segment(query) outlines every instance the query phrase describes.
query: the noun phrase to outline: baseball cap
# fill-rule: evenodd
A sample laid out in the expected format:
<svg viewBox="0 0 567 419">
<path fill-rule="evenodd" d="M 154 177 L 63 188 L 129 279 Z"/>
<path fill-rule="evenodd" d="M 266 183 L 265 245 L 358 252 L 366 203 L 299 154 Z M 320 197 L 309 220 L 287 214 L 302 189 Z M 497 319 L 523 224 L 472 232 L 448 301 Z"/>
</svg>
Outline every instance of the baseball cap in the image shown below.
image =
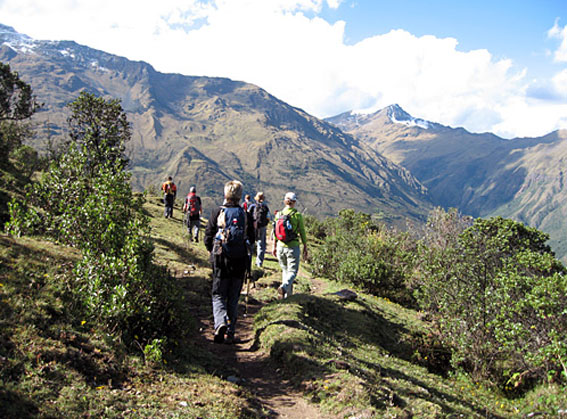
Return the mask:
<svg viewBox="0 0 567 419">
<path fill-rule="evenodd" d="M 285 194 L 284 200 L 297 201 L 296 194 L 292 192 L 289 192 Z"/>
</svg>

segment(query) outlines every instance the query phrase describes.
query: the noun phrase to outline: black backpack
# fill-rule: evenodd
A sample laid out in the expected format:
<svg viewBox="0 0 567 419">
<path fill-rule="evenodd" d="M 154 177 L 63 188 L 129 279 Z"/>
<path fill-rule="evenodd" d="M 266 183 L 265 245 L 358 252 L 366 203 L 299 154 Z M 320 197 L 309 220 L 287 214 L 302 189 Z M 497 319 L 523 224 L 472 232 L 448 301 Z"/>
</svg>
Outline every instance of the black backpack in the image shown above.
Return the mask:
<svg viewBox="0 0 567 419">
<path fill-rule="evenodd" d="M 246 242 L 246 215 L 242 207 L 220 207 L 222 208 L 217 219 L 218 232 L 214 239 L 217 240 L 218 251 L 223 255 L 229 259 L 243 258 L 247 255 Z"/>
<path fill-rule="evenodd" d="M 255 204 L 253 216 L 254 217 L 255 225 L 256 228 L 260 227 L 264 227 L 268 225 L 268 212 L 269 210 L 267 206 L 262 203 Z"/>
</svg>

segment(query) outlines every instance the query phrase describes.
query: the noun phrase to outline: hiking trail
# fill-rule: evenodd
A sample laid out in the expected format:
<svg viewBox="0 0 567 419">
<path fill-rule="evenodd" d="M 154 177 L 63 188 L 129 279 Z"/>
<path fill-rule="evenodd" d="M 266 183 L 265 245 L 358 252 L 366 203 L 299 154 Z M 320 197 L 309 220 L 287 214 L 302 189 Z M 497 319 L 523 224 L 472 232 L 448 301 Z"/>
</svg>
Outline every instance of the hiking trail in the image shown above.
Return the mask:
<svg viewBox="0 0 567 419">
<path fill-rule="evenodd" d="M 297 418 L 312 419 L 325 419 L 335 417 L 321 413 L 317 405 L 311 403 L 305 398 L 301 389 L 293 385 L 270 359 L 269 354 L 264 352 L 255 342 L 253 323 L 255 314 L 261 309 L 263 304 L 254 298 L 254 292 L 259 289 L 250 287 L 249 301 L 247 307 L 248 313 L 245 313 L 245 306 L 242 300 L 239 306 L 239 313 L 236 334 L 239 341 L 234 344 L 217 344 L 213 342 L 213 332 L 212 311 L 211 307 L 201 307 L 194 312 L 199 326 L 198 344 L 205 350 L 213 353 L 224 361 L 225 365 L 232 367 L 238 372 L 237 376 L 229 376 L 227 380 L 236 383 L 249 391 L 253 394 L 267 417 L 272 418 L 293 419 Z M 300 270 L 298 277 L 304 281 L 309 280 L 313 285 L 313 293 L 322 288 L 320 284 Z M 245 284 L 242 292 L 244 297 L 246 291 Z M 272 258 L 270 254 L 265 258 Z M 277 290 L 274 288 L 274 297 Z"/>
</svg>

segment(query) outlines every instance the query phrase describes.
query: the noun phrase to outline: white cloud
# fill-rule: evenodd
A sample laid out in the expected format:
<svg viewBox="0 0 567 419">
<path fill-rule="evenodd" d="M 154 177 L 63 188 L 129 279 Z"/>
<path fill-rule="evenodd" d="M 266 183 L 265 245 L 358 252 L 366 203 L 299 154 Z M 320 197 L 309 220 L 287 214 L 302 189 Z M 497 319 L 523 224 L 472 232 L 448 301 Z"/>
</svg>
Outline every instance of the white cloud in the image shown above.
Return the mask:
<svg viewBox="0 0 567 419">
<path fill-rule="evenodd" d="M 548 32 L 548 37 L 561 40 L 561 42 L 558 48 L 554 53 L 554 60 L 557 62 L 567 62 L 567 25 L 562 28 L 558 25 L 559 21 L 557 18 L 554 25 Z"/>
<path fill-rule="evenodd" d="M 330 23 L 317 16 L 325 4 L 336 9 L 343 0 L 162 0 L 155 2 L 100 0 L 96 2 L 85 0 L 2 0 L 0 4 L 0 21 L 37 39 L 68 39 L 132 59 L 148 61 L 159 71 L 196 75 L 221 76 L 256 84 L 283 100 L 319 117 L 330 116 L 350 109 L 372 111 L 397 102 L 414 116 L 453 126 L 462 126 L 474 132 L 491 131 L 508 137 L 515 136 L 542 135 L 560 126 L 566 108 L 558 101 L 544 100 L 544 95 L 530 97 L 524 69 L 515 69 L 511 60 L 494 58 L 487 49 L 460 52 L 456 38 L 417 37 L 404 30 L 397 30 L 367 38 L 352 46 L 344 42 L 345 22 Z M 555 60 L 567 59 L 567 27 L 561 29 L 556 21 L 548 36 L 562 39 L 561 47 L 555 52 Z M 543 84 L 555 94 L 564 94 L 566 74 L 560 74 Z"/>
</svg>

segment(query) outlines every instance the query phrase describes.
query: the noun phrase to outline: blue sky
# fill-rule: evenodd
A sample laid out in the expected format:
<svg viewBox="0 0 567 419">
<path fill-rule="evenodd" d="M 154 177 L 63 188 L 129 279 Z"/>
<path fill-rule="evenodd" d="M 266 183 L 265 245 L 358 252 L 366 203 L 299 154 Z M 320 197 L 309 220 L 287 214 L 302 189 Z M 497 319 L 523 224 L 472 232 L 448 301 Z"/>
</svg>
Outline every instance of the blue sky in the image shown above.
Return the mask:
<svg viewBox="0 0 567 419">
<path fill-rule="evenodd" d="M 345 43 L 353 44 L 374 35 L 386 33 L 393 29 L 403 29 L 417 36 L 434 35 L 440 38 L 452 37 L 458 40 L 460 50 L 488 49 L 496 58 L 511 58 L 519 66 L 529 66 L 529 70 L 534 72 L 534 76 L 540 74 L 549 76 L 558 65 L 551 65 L 545 54 L 558 47 L 559 41 L 549 39 L 547 33 L 557 19 L 563 27 L 567 22 L 567 0 L 481 0 L 471 1 L 439 0 L 422 1 L 418 0 L 379 1 L 367 0 L 346 0 L 337 8 L 323 7 L 320 16 L 331 22 L 342 20 L 346 21 L 345 34 Z"/>
<path fill-rule="evenodd" d="M 330 116 L 350 110 L 367 114 L 396 102 L 414 116 L 456 127 L 461 126 L 473 132 L 493 132 L 506 138 L 543 135 L 556 129 L 567 128 L 567 0 L 428 1 L 406 0 L 379 1 L 363 0 L 162 0 L 158 2 L 141 2 L 134 0 L 49 0 L 0 0 L 0 22 L 37 39 L 68 39 L 131 59 L 147 61 L 160 71 L 194 75 L 221 76 L 256 84 L 281 99 L 318 117 Z"/>
</svg>

